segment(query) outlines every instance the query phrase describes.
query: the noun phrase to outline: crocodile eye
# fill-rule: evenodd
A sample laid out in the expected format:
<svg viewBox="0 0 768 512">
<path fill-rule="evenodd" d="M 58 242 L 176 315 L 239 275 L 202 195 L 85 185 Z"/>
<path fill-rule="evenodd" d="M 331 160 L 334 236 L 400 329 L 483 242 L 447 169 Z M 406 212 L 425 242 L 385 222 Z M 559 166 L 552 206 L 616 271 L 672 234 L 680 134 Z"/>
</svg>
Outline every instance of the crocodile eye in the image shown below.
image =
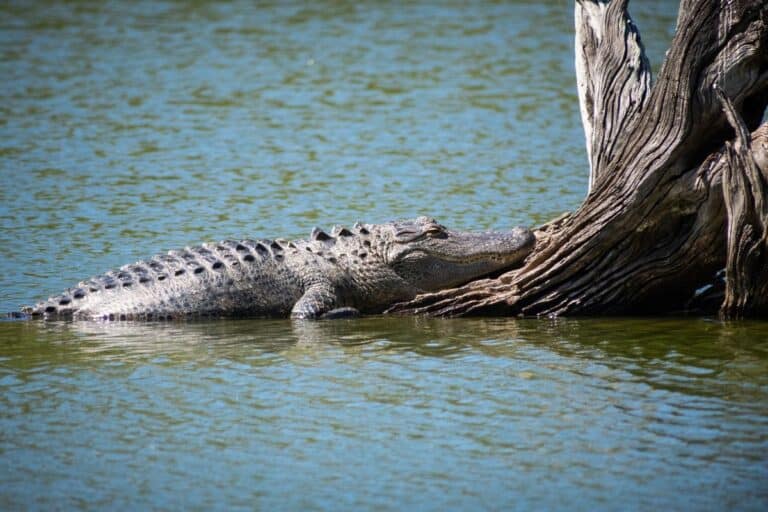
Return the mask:
<svg viewBox="0 0 768 512">
<path fill-rule="evenodd" d="M 425 235 L 431 238 L 444 238 L 448 235 L 444 227 L 439 225 L 435 225 L 437 226 L 432 226 L 426 230 Z"/>
</svg>

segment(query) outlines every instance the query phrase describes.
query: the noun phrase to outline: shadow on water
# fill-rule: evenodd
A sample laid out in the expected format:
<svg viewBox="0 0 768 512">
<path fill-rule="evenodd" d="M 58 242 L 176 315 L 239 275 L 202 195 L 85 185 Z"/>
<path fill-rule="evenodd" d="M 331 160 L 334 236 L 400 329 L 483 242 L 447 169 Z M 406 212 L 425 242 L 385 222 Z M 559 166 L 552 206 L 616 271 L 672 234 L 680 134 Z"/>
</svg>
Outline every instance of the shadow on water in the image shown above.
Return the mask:
<svg viewBox="0 0 768 512">
<path fill-rule="evenodd" d="M 367 317 L 362 319 L 334 321 L 248 320 L 225 320 L 164 323 L 0 322 L 0 353 L 6 368 L 67 365 L 135 364 L 154 363 L 208 367 L 227 361 L 255 367 L 308 358 L 314 360 L 347 358 L 378 359 L 413 355 L 440 358 L 453 358 L 470 361 L 474 358 L 504 358 L 510 361 L 546 360 L 560 371 L 579 373 L 599 372 L 602 368 L 633 379 L 641 379 L 651 386 L 700 395 L 721 394 L 731 379 L 765 385 L 768 372 L 768 323 L 724 323 L 709 319 L 567 319 L 545 320 L 506 318 L 434 319 L 414 317 Z"/>
</svg>

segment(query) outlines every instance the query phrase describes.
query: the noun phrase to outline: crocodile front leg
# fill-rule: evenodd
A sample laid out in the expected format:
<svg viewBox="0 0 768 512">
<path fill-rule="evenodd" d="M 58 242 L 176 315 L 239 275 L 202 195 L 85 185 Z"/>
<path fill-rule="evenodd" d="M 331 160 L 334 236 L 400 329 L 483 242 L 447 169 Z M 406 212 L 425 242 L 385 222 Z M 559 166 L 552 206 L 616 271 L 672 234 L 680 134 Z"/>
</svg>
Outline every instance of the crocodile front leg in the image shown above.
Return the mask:
<svg viewBox="0 0 768 512">
<path fill-rule="evenodd" d="M 298 319 L 329 319 L 346 318 L 359 316 L 360 312 L 356 308 L 348 307 L 337 307 L 337 296 L 333 287 L 330 283 L 325 282 L 320 282 L 309 286 L 302 297 L 298 300 L 292 309 L 291 314 L 291 318 Z"/>
</svg>

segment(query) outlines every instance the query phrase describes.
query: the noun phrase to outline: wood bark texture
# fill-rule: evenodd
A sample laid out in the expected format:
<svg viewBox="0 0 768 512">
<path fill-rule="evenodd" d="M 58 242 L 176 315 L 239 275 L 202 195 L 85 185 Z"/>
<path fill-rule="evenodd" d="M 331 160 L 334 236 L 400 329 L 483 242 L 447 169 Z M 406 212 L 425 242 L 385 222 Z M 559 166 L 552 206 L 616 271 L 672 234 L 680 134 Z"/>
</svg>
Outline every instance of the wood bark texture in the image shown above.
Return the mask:
<svg viewBox="0 0 768 512">
<path fill-rule="evenodd" d="M 727 319 L 737 319 L 749 316 L 765 317 L 768 312 L 768 202 L 765 195 L 768 189 L 768 124 L 751 137 L 744 123 L 728 98 L 718 89 L 725 112 L 736 133 L 735 143 L 726 143 L 725 158 L 727 162 L 722 180 L 725 203 L 728 216 L 728 249 L 725 279 L 726 283 L 725 297 L 720 310 L 721 316 Z"/>
<path fill-rule="evenodd" d="M 645 105 L 651 85 L 651 70 L 641 42 L 639 32 L 626 11 L 627 0 L 617 0 L 608 4 L 599 2 L 577 2 L 575 9 L 575 45 L 576 53 L 575 66 L 582 122 L 586 138 L 587 153 L 590 166 L 589 185 L 590 192 L 599 177 L 596 172 L 603 170 L 613 148 L 611 141 L 616 140 L 635 116 Z M 620 46 L 604 44 L 606 40 L 623 40 L 624 44 Z"/>
<path fill-rule="evenodd" d="M 627 12 L 627 0 L 577 0 L 575 9 L 577 86 L 590 166 L 590 188 L 584 203 L 575 211 L 536 229 L 537 247 L 520 269 L 454 289 L 423 295 L 389 310 L 394 313 L 439 315 L 494 314 L 517 315 L 582 315 L 663 313 L 682 309 L 698 288 L 711 282 L 728 261 L 729 280 L 734 240 L 751 240 L 733 255 L 733 267 L 748 263 L 751 270 L 728 288 L 739 300 L 757 306 L 756 293 L 765 298 L 765 202 L 762 190 L 749 205 L 742 206 L 737 198 L 765 184 L 744 169 L 742 146 L 726 144 L 734 138 L 733 122 L 725 115 L 722 97 L 727 98 L 748 139 L 760 138 L 758 128 L 768 103 L 768 1 L 682 0 L 674 38 L 654 85 L 638 31 Z M 745 280 L 763 279 L 762 288 L 741 292 Z M 743 233 L 746 223 L 756 226 L 748 235 Z M 745 314 L 750 307 L 737 306 Z M 753 220 L 762 215 L 762 224 Z"/>
</svg>

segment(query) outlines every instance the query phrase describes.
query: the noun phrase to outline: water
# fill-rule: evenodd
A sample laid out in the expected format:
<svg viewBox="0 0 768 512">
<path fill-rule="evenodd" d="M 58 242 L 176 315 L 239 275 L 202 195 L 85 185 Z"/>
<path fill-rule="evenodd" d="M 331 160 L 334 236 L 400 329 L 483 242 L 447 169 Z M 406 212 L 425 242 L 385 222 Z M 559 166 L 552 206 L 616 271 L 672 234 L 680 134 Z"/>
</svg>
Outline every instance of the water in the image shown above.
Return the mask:
<svg viewBox="0 0 768 512">
<path fill-rule="evenodd" d="M 723 324 L 710 319 L 568 320 L 368 318 L 339 322 L 235 321 L 147 324 L 0 322 L 0 509 L 488 509 L 765 509 L 768 497 L 768 327 L 761 323 Z M 571 2 L 459 3 L 282 3 L 255 5 L 239 2 L 4 2 L 0 10 L 0 311 L 11 311 L 103 270 L 171 248 L 229 237 L 304 237 L 315 224 L 372 222 L 429 213 L 451 227 L 479 229 L 537 224 L 578 206 L 586 190 L 586 162 L 573 77 Z M 674 29 L 674 6 L 660 0 L 631 6 L 656 70 Z"/>
</svg>

